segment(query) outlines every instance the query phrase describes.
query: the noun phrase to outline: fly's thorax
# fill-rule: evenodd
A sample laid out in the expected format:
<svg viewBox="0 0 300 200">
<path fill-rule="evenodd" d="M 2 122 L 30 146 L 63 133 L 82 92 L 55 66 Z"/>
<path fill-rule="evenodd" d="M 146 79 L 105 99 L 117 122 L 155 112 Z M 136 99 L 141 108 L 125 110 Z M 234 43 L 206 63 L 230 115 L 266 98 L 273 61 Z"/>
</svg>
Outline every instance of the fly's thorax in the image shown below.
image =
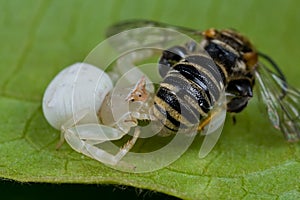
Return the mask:
<svg viewBox="0 0 300 200">
<path fill-rule="evenodd" d="M 226 91 L 228 95 L 227 111 L 232 112 L 239 112 L 243 110 L 252 96 L 252 91 L 254 84 L 254 75 L 258 60 L 258 56 L 256 51 L 249 39 L 245 37 L 237 32 L 233 30 L 223 30 L 219 31 L 215 29 L 210 29 L 203 32 L 204 39 L 202 40 L 201 45 L 208 53 L 210 55 L 224 75 L 225 81 Z"/>
<path fill-rule="evenodd" d="M 255 49 L 251 43 L 248 38 L 247 38 L 235 31 L 231 30 L 223 30 L 219 31 L 215 29 L 209 29 L 203 32 L 204 39 L 202 40 L 201 45 L 208 53 L 222 70 L 227 80 L 233 77 L 240 76 L 245 76 L 251 79 L 254 75 L 255 68 L 257 64 L 258 58 L 257 53 Z"/>
</svg>

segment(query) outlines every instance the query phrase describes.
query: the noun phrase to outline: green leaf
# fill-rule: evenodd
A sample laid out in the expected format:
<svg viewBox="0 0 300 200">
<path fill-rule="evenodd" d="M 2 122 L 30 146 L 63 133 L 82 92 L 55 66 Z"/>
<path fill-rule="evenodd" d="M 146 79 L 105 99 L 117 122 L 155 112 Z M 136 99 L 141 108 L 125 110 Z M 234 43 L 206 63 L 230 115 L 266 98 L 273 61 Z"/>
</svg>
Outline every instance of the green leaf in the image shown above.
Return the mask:
<svg viewBox="0 0 300 200">
<path fill-rule="evenodd" d="M 197 155 L 201 144 L 199 137 L 184 155 L 172 165 L 154 172 L 138 174 L 125 173 L 111 169 L 74 151 L 66 144 L 58 152 L 54 149 L 59 137 L 59 132 L 50 127 L 42 115 L 41 100 L 46 86 L 56 74 L 66 66 L 78 61 L 82 61 L 90 50 L 103 40 L 106 27 L 115 22 L 126 19 L 135 18 L 153 19 L 173 24 L 193 27 L 202 30 L 209 27 L 223 28 L 232 27 L 248 35 L 261 50 L 271 55 L 283 69 L 291 83 L 299 88 L 299 41 L 300 29 L 299 0 L 281 1 L 216 1 L 158 1 L 111 1 L 83 1 L 77 0 L 69 1 L 1 0 L 0 5 L 0 89 L 0 137 L 0 177 L 26 182 L 121 184 L 150 189 L 186 199 L 214 199 L 231 197 L 235 199 L 295 199 L 300 198 L 300 148 L 299 144 L 289 144 L 284 141 L 282 134 L 271 127 L 266 115 L 261 108 L 262 103 L 255 97 L 246 110 L 237 115 L 237 124 L 233 125 L 229 115 L 218 144 L 206 158 L 200 160 Z"/>
</svg>

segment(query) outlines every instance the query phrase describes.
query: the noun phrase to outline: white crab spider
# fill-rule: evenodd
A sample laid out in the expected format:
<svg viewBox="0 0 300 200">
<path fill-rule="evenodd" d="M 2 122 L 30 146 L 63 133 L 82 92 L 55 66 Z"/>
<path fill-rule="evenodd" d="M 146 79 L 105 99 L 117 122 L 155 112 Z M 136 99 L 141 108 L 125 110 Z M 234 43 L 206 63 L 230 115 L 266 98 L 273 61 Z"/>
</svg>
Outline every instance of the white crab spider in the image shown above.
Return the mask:
<svg viewBox="0 0 300 200">
<path fill-rule="evenodd" d="M 45 92 L 43 100 L 43 112 L 48 122 L 55 128 L 61 130 L 61 140 L 58 145 L 59 147 L 65 139 L 73 149 L 105 164 L 116 165 L 126 154 L 132 147 L 139 136 L 140 131 L 137 125 L 137 119 L 151 119 L 147 109 L 151 100 L 146 89 L 146 82 L 145 78 L 141 78 L 133 88 L 117 88 L 113 90 L 112 82 L 108 75 L 103 71 L 91 65 L 84 63 L 77 63 L 61 71 L 49 85 Z M 118 140 L 128 133 L 131 127 L 136 127 L 134 133 L 133 138 L 122 147 L 115 156 L 93 145 L 107 141 Z M 112 107 L 112 100 L 114 105 L 120 107 Z M 97 121 L 99 116 L 101 124 Z"/>
</svg>

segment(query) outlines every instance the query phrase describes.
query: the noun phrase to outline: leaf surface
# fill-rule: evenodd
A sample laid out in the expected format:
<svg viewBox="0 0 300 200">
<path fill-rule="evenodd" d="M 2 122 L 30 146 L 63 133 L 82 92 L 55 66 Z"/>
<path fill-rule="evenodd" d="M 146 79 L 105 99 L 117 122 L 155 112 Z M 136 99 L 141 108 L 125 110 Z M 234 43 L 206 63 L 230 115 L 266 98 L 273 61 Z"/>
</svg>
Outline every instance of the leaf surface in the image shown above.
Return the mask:
<svg viewBox="0 0 300 200">
<path fill-rule="evenodd" d="M 90 1 L 33 1 L 6 0 L 0 2 L 0 110 L 0 177 L 26 182 L 121 184 L 150 189 L 186 199 L 212 199 L 232 197 L 236 199 L 275 199 L 293 199 L 300 198 L 300 144 L 289 144 L 285 142 L 282 135 L 271 127 L 260 101 L 257 97 L 253 98 L 246 110 L 237 116 L 237 124 L 233 125 L 229 115 L 218 144 L 206 158 L 201 160 L 197 158 L 201 139 L 197 138 L 189 149 L 181 158 L 171 165 L 155 172 L 138 174 L 123 173 L 109 168 L 74 151 L 66 144 L 58 151 L 54 150 L 59 137 L 59 132 L 50 127 L 43 116 L 41 106 L 41 100 L 46 86 L 56 74 L 66 66 L 78 61 L 82 61 L 90 50 L 104 39 L 104 33 L 107 26 L 120 20 L 138 18 L 158 20 L 173 24 L 193 27 L 202 30 L 209 27 L 223 28 L 232 27 L 248 35 L 261 50 L 271 55 L 283 69 L 292 84 L 300 89 L 299 51 L 300 19 L 299 10 L 299 1 L 294 0 L 277 2 L 256 0 L 240 2 L 200 1 Z"/>
</svg>

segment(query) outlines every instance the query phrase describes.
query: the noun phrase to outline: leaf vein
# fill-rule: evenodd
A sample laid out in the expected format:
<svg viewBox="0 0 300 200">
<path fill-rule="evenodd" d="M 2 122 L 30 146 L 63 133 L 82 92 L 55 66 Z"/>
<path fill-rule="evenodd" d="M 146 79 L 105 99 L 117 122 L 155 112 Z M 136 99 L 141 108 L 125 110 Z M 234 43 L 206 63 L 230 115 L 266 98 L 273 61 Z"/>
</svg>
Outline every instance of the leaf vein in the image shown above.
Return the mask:
<svg viewBox="0 0 300 200">
<path fill-rule="evenodd" d="M 36 146 L 32 141 L 28 139 L 27 135 L 29 128 L 31 124 L 31 123 L 35 117 L 40 111 L 41 110 L 41 106 L 38 106 L 32 113 L 26 122 L 24 128 L 23 127 L 22 137 L 20 138 L 24 138 L 27 143 L 36 150 L 39 151 L 39 148 L 37 147 Z"/>
<path fill-rule="evenodd" d="M 51 1 L 42 1 L 42 2 L 39 9 L 38 10 L 36 15 L 33 19 L 32 25 L 31 26 L 29 30 L 28 36 L 24 46 L 22 50 L 21 56 L 19 58 L 16 65 L 9 76 L 8 76 L 6 80 L 3 81 L 2 90 L 2 91 L 6 91 L 8 85 L 13 78 L 20 70 L 22 68 L 25 61 L 32 47 L 34 39 L 36 35 L 38 29 L 42 21 L 47 9 L 50 2 Z"/>
<path fill-rule="evenodd" d="M 8 98 L 6 99 L 16 100 L 24 102 L 37 103 L 39 103 L 40 105 L 41 100 L 39 99 L 35 99 L 28 97 L 29 98 L 22 96 L 12 95 L 5 93 L 7 94 L 1 93 L 0 94 L 0 98 Z"/>
</svg>

